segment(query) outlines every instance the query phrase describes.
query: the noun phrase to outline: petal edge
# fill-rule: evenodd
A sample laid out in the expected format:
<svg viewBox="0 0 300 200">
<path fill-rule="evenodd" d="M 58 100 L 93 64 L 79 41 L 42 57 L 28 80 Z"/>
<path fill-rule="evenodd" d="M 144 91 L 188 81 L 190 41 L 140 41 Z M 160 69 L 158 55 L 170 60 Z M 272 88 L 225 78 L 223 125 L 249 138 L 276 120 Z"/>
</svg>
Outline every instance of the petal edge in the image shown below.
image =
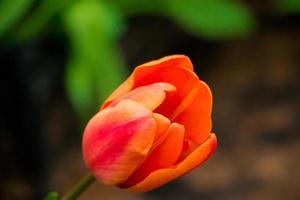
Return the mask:
<svg viewBox="0 0 300 200">
<path fill-rule="evenodd" d="M 151 174 L 145 179 L 141 182 L 129 188 L 127 188 L 127 190 L 135 192 L 145 192 L 156 188 L 188 172 L 201 164 L 207 160 L 214 151 L 216 149 L 217 143 L 216 137 L 213 133 L 210 138 L 201 145 L 184 160 L 180 163 L 174 168 L 171 168 L 163 169 L 155 171 Z"/>
</svg>

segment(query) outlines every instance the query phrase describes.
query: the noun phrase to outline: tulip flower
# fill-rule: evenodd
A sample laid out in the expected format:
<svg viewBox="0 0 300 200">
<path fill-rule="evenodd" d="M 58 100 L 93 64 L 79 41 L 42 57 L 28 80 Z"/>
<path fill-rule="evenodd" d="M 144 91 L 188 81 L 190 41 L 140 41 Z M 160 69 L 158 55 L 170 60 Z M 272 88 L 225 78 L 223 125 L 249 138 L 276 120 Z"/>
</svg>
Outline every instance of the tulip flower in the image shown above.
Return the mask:
<svg viewBox="0 0 300 200">
<path fill-rule="evenodd" d="M 130 77 L 115 90 L 102 105 L 99 111 L 88 123 L 85 129 L 82 142 L 83 148 L 83 158 L 87 167 L 96 179 L 100 182 L 107 185 L 114 185 L 131 191 L 142 192 L 154 189 L 176 178 L 185 174 L 200 165 L 210 157 L 217 145 L 216 137 L 211 131 L 212 94 L 208 86 L 200 80 L 193 70 L 193 66 L 189 58 L 183 55 L 173 55 L 149 62 L 136 67 Z"/>
</svg>

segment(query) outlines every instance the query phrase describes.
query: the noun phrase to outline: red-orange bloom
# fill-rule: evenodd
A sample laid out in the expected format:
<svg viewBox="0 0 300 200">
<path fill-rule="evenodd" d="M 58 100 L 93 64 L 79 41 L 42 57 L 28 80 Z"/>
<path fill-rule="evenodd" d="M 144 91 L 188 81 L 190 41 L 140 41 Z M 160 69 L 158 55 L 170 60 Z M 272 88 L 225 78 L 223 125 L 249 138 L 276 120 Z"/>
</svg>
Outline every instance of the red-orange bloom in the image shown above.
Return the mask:
<svg viewBox="0 0 300 200">
<path fill-rule="evenodd" d="M 193 71 L 193 67 L 189 58 L 183 55 L 172 55 L 138 66 L 126 81 L 116 89 L 104 103 L 99 111 L 89 122 L 84 132 L 83 139 L 83 157 L 86 165 L 99 182 L 109 185 L 114 185 L 134 191 L 143 192 L 156 188 L 188 172 L 203 163 L 215 150 L 217 144 L 215 135 L 211 133 L 211 121 L 212 97 L 209 87 L 197 77 Z"/>
</svg>

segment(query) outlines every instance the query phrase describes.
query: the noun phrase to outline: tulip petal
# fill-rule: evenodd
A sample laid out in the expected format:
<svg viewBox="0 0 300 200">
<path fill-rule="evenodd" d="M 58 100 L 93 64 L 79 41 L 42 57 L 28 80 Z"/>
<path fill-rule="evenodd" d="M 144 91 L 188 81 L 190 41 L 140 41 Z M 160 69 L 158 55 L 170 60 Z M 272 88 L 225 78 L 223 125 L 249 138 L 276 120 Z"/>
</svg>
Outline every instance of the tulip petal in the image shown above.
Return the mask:
<svg viewBox="0 0 300 200">
<path fill-rule="evenodd" d="M 183 67 L 193 71 L 193 65 L 191 61 L 188 56 L 182 55 L 172 55 L 170 56 L 166 56 L 162 58 L 145 63 L 139 66 L 140 67 L 151 67 L 159 65 L 160 67 L 164 67 L 168 66 L 175 67 L 173 66 Z"/>
<path fill-rule="evenodd" d="M 209 136 L 211 128 L 211 120 L 212 96 L 209 87 L 204 82 L 200 81 L 195 73 L 185 68 L 177 67 L 178 68 L 169 67 L 165 67 L 155 70 L 154 68 L 137 70 L 135 72 L 136 77 L 135 85 L 146 85 L 158 82 L 168 82 L 176 87 L 176 93 L 171 95 L 167 95 L 165 100 L 154 112 L 163 114 L 165 116 L 185 126 L 187 137 L 199 144 L 206 140 Z"/>
<path fill-rule="evenodd" d="M 142 86 L 135 89 L 121 96 L 110 103 L 108 104 L 104 104 L 103 107 L 104 108 L 108 106 L 114 106 L 119 102 L 122 100 L 126 99 L 130 99 L 131 100 L 142 104 L 150 110 L 154 110 L 155 109 L 163 102 L 166 97 L 166 92 L 171 92 L 176 90 L 176 88 L 172 85 L 168 83 L 159 82 L 159 83 L 150 84 L 146 86 Z"/>
<path fill-rule="evenodd" d="M 138 82 L 144 78 L 147 77 L 147 74 L 159 74 L 159 76 L 164 74 L 160 72 L 161 69 L 166 68 L 183 68 L 189 71 L 193 71 L 193 67 L 192 63 L 188 57 L 184 55 L 174 55 L 170 56 L 167 56 L 160 59 L 143 64 L 137 67 L 127 80 L 122 83 L 108 98 L 104 103 L 102 107 L 101 106 L 102 109 L 108 104 L 115 99 L 125 94 L 133 89 L 133 88 L 137 87 L 136 82 Z M 164 82 L 164 81 L 153 81 L 150 83 L 159 82 Z M 177 76 L 178 79 L 180 79 L 180 76 Z M 142 86 L 142 84 L 139 84 L 139 86 Z M 165 82 L 169 82 L 170 81 L 166 81 Z"/>
<path fill-rule="evenodd" d="M 117 184 L 126 180 L 145 158 L 152 146 L 157 128 L 156 122 L 151 111 L 139 103 L 129 100 L 122 100 L 114 107 L 109 107 L 97 113 L 89 122 L 84 132 L 83 139 L 83 154 L 84 160 L 88 168 L 99 181 L 107 185 Z"/>
<path fill-rule="evenodd" d="M 184 128 L 181 124 L 173 123 L 166 132 L 167 132 L 167 136 L 165 140 L 159 145 L 154 149 L 152 151 L 145 161 L 143 162 L 141 166 L 137 168 L 129 179 L 123 183 L 118 186 L 122 187 L 126 187 L 137 184 L 148 176 L 152 172 L 158 169 L 170 167 L 175 164 L 179 157 L 182 150 L 184 135 Z"/>
<path fill-rule="evenodd" d="M 142 181 L 137 184 L 133 186 L 128 188 L 128 190 L 138 192 L 145 192 L 156 188 L 188 172 L 196 167 L 200 165 L 210 157 L 210 156 L 214 151 L 217 145 L 216 137 L 213 133 L 210 138 L 201 145 L 187 157 L 180 163 L 172 168 L 162 169 L 155 171 L 152 173 Z"/>
<path fill-rule="evenodd" d="M 184 125 L 186 132 L 186 138 L 190 139 L 198 144 L 202 143 L 210 137 L 210 133 L 212 126 L 211 118 L 212 106 L 212 95 L 210 90 L 208 86 L 204 82 L 200 81 L 197 85 L 197 91 L 191 98 L 189 102 L 187 100 L 185 107 L 180 114 L 175 117 L 174 121 Z"/>
<path fill-rule="evenodd" d="M 171 67 L 166 67 L 161 69 L 157 69 L 157 71 L 152 71 L 150 74 L 150 71 L 137 71 L 136 73 L 137 77 L 135 81 L 135 87 L 138 87 L 142 85 L 146 85 L 151 84 L 157 82 L 168 82 L 176 87 L 176 92 L 171 95 L 167 95 L 165 100 L 154 112 L 160 113 L 169 118 L 179 105 L 184 98 L 193 90 L 193 88 L 197 86 L 199 82 L 197 75 L 193 72 L 184 68 L 179 67 L 175 68 Z"/>
<path fill-rule="evenodd" d="M 167 129 L 168 129 L 171 124 L 171 121 L 169 119 L 162 115 L 157 113 L 153 113 L 153 116 L 157 124 L 157 130 L 154 141 L 152 147 L 153 148 L 154 148 L 158 145 L 163 141 L 164 141 L 167 135 L 166 134 Z"/>
</svg>

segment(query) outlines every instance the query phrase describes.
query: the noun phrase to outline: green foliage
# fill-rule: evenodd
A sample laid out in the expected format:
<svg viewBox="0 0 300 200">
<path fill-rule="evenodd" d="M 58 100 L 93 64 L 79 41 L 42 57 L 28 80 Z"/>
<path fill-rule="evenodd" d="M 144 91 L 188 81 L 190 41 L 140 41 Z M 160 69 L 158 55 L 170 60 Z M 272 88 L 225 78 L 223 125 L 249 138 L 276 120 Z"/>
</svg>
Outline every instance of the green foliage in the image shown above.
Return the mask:
<svg viewBox="0 0 300 200">
<path fill-rule="evenodd" d="M 26 12 L 29 9 L 33 2 L 33 0 L 1 0 L 0 3 L 0 37 L 6 33 L 7 33 L 7 31 L 15 25 L 18 21 Z"/>
<path fill-rule="evenodd" d="M 250 11 L 244 5 L 232 0 L 123 0 L 30 0 L 2 0 L 0 3 L 0 36 L 7 34 L 11 29 L 11 36 L 19 43 L 25 40 L 36 38 L 42 32 L 49 27 L 49 23 L 54 26 L 54 31 L 62 28 L 68 39 L 70 46 L 70 50 L 65 77 L 65 85 L 71 101 L 80 116 L 84 119 L 97 111 L 101 103 L 119 84 L 124 79 L 126 72 L 124 63 L 118 51 L 118 41 L 126 25 L 126 18 L 133 16 L 146 14 L 157 15 L 166 17 L 182 26 L 186 30 L 197 37 L 208 39 L 215 39 L 240 38 L 248 36 L 253 30 L 255 26 L 255 21 Z"/>
<path fill-rule="evenodd" d="M 276 3 L 276 8 L 280 13 L 287 14 L 299 14 L 300 12 L 300 1 L 298 0 L 277 0 Z"/>
<path fill-rule="evenodd" d="M 176 21 L 189 31 L 197 36 L 212 39 L 237 38 L 248 36 L 253 30 L 255 23 L 254 19 L 249 10 L 244 6 L 234 1 L 218 0 L 213 0 L 209 1 L 205 0 L 168 0 L 168 4 L 165 8 L 166 14 Z"/>
<path fill-rule="evenodd" d="M 244 5 L 236 1 L 224 0 L 213 0 L 209 1 L 205 0 L 142 0 L 144 1 L 136 0 L 111 0 L 109 1 L 123 13 L 127 15 L 132 15 L 145 14 L 143 13 L 165 16 L 176 22 L 188 31 L 198 37 L 208 39 L 244 38 L 248 36 L 255 30 L 255 20 L 250 10 Z"/>
<path fill-rule="evenodd" d="M 117 42 L 123 28 L 122 24 L 122 19 L 114 9 L 107 4 L 96 0 L 82 0 L 74 3 L 66 12 L 64 16 L 65 27 L 71 43 L 71 54 L 67 70 L 66 79 L 66 87 L 72 102 L 77 110 L 83 117 L 88 116 L 99 108 L 101 103 L 121 82 L 124 78 L 125 74 L 125 68 L 117 48 Z"/>
<path fill-rule="evenodd" d="M 58 193 L 56 192 L 50 192 L 50 194 L 49 192 L 45 198 L 42 199 L 45 200 L 57 200 L 58 198 Z"/>
<path fill-rule="evenodd" d="M 165 0 L 104 0 L 111 4 L 118 9 L 119 12 L 126 16 L 132 16 L 142 14 L 159 14 L 162 10 L 164 3 L 165 5 Z"/>
<path fill-rule="evenodd" d="M 15 35 L 16 39 L 20 41 L 28 39 L 33 37 L 37 35 L 46 25 L 50 20 L 50 19 L 67 5 L 72 0 L 42 0 L 41 2 L 40 0 L 38 5 L 33 11 L 20 25 L 17 29 L 16 28 Z"/>
</svg>

